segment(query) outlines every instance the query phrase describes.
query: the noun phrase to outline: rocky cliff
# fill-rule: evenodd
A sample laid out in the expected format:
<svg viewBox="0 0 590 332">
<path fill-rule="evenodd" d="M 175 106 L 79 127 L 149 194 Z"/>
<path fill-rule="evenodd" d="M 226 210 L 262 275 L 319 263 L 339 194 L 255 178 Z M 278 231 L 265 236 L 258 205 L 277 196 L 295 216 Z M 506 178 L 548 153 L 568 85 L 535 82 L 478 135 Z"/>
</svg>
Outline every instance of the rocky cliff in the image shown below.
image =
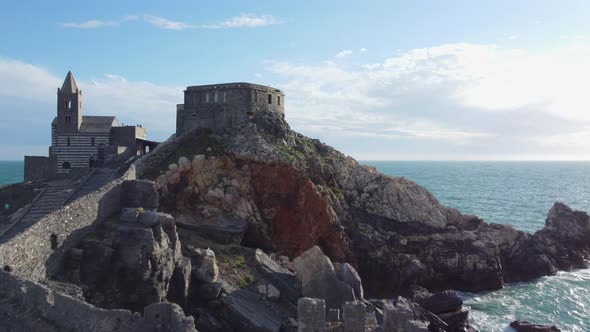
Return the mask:
<svg viewBox="0 0 590 332">
<path fill-rule="evenodd" d="M 385 176 L 326 145 L 292 131 L 283 119 L 271 113 L 259 113 L 248 123 L 238 128 L 216 132 L 200 130 L 170 140 L 155 152 L 137 163 L 139 176 L 154 180 L 160 196 L 160 209 L 171 214 L 184 226 L 211 230 L 220 234 L 231 232 L 246 246 L 265 249 L 293 257 L 317 244 L 334 262 L 348 262 L 355 266 L 365 283 L 365 290 L 369 296 L 390 296 L 417 284 L 433 290 L 453 289 L 476 291 L 501 288 L 504 282 L 526 280 L 554 273 L 558 270 L 585 267 L 584 261 L 590 257 L 590 222 L 587 213 L 574 211 L 559 202 L 550 210 L 545 228 L 535 234 L 527 234 L 506 225 L 489 224 L 478 218 L 441 205 L 426 189 L 407 179 Z"/>
</svg>

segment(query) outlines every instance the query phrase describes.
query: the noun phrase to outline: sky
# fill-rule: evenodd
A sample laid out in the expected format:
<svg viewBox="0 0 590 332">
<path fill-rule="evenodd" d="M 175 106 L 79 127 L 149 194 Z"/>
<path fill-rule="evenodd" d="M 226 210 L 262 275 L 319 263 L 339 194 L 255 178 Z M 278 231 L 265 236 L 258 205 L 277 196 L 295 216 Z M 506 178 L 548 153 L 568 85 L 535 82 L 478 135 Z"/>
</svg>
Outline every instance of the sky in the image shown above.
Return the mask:
<svg viewBox="0 0 590 332">
<path fill-rule="evenodd" d="M 286 118 L 294 130 L 318 139 L 360 160 L 590 160 L 590 1 L 482 1 L 346 1 L 195 1 L 15 1 L 3 4 L 0 19 L 0 160 L 21 160 L 24 155 L 47 155 L 50 142 L 50 124 L 56 113 L 56 91 L 70 69 L 83 93 L 84 115 L 116 115 L 122 124 L 143 124 L 152 140 L 166 140 L 175 130 L 175 105 L 183 102 L 183 90 L 191 85 L 244 81 L 278 87 L 285 93 Z"/>
</svg>

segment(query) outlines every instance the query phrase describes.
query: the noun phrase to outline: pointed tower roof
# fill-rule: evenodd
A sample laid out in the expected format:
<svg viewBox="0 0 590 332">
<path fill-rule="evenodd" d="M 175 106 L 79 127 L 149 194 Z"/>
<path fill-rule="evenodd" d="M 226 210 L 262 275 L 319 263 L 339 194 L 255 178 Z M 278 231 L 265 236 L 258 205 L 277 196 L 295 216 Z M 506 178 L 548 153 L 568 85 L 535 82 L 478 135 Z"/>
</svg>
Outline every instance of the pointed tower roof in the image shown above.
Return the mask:
<svg viewBox="0 0 590 332">
<path fill-rule="evenodd" d="M 63 93 L 74 93 L 74 94 L 78 92 L 78 88 L 75 81 L 73 74 L 69 70 L 68 72 L 65 79 L 60 91 Z"/>
</svg>

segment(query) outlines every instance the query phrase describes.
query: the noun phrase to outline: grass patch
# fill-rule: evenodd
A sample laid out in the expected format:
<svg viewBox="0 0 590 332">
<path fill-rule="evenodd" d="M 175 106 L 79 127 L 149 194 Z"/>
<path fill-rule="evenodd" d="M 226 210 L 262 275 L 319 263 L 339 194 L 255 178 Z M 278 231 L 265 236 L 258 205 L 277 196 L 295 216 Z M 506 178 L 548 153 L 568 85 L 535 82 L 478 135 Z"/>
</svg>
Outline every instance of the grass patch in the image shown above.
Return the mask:
<svg viewBox="0 0 590 332">
<path fill-rule="evenodd" d="M 338 200 L 343 200 L 344 197 L 342 191 L 339 189 L 335 187 L 330 187 L 331 190 L 335 196 Z"/>
<path fill-rule="evenodd" d="M 243 288 L 245 288 L 251 283 L 254 281 L 254 277 L 250 274 L 246 274 L 239 282 L 239 286 Z"/>
<path fill-rule="evenodd" d="M 281 146 L 277 146 L 276 149 L 278 153 L 286 157 L 291 161 L 296 163 L 297 159 L 301 159 L 304 157 L 303 153 L 295 149 Z"/>
</svg>

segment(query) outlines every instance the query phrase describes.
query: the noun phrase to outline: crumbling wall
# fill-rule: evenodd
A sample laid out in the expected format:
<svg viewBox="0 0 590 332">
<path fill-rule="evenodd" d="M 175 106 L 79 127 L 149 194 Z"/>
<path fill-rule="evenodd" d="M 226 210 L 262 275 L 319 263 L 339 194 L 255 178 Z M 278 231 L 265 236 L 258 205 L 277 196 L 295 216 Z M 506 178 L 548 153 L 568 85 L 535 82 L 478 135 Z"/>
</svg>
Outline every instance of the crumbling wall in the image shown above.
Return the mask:
<svg viewBox="0 0 590 332">
<path fill-rule="evenodd" d="M 121 203 L 122 181 L 129 179 L 135 179 L 135 167 L 131 166 L 123 176 L 110 182 L 98 190 L 75 201 L 44 217 L 25 231 L 0 244 L 0 266 L 10 270 L 15 274 L 31 280 L 37 280 L 47 277 L 52 277 L 57 271 L 66 252 L 76 244 L 83 237 L 93 230 L 95 225 L 101 222 L 121 209 Z"/>
<path fill-rule="evenodd" d="M 109 310 L 98 308 L 90 304 L 52 290 L 40 284 L 0 271 L 0 313 L 11 318 L 3 324 L 14 324 L 21 328 L 41 328 L 45 331 L 82 331 L 86 332 L 119 331 L 164 332 L 169 331 L 190 332 L 196 332 L 193 317 L 186 317 L 179 306 L 173 303 L 156 303 L 145 307 L 143 317 L 138 313 L 120 309 Z M 10 330 L 15 326 L 3 326 Z"/>
</svg>

